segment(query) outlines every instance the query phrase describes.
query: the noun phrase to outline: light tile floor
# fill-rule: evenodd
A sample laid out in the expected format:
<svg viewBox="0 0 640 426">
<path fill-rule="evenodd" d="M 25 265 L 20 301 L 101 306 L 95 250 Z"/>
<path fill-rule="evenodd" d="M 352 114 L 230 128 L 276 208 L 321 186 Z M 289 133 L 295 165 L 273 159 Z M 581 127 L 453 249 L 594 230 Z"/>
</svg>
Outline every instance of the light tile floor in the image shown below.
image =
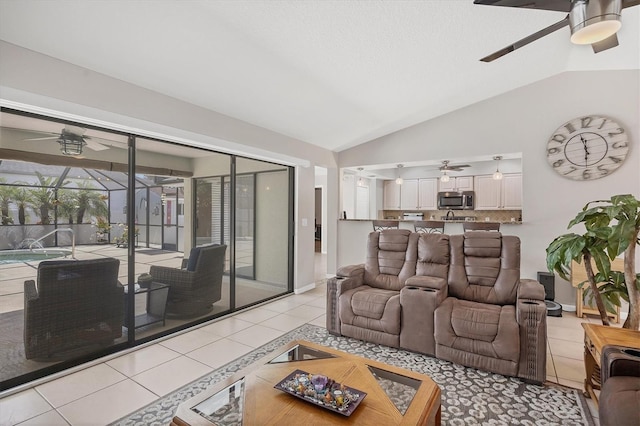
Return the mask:
<svg viewBox="0 0 640 426">
<path fill-rule="evenodd" d="M 6 397 L 0 400 L 0 425 L 105 425 L 132 412 L 265 343 L 305 323 L 325 327 L 325 285 L 320 283 L 316 288 L 299 295 L 291 295 L 284 298 L 211 323 L 185 333 L 88 367 L 82 370 Z M 565 312 L 561 318 L 548 317 L 548 347 L 547 380 L 567 386 L 582 389 L 584 377 L 582 321 L 599 323 L 598 318 L 579 319 L 572 313 Z M 592 412 L 597 415 L 591 403 Z"/>
</svg>

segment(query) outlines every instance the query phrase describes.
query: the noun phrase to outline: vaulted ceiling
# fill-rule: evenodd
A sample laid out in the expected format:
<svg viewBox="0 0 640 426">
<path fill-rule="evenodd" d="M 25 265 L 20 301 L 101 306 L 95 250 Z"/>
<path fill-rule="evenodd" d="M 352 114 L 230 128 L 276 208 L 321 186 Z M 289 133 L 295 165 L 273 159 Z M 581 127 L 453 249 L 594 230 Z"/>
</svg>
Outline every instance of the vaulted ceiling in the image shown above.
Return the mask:
<svg viewBox="0 0 640 426">
<path fill-rule="evenodd" d="M 377 1 L 325 0 L 240 1 L 230 0 L 150 1 L 100 0 L 26 0 L 16 1 L 0 0 L 0 39 L 155 91 L 333 150 L 339 151 L 565 71 L 640 68 L 640 6 L 623 10 L 620 46 L 595 55 L 589 46 L 571 45 L 567 27 L 489 64 L 478 61 L 482 57 L 565 17 L 561 12 L 474 5 L 472 0 Z"/>
</svg>

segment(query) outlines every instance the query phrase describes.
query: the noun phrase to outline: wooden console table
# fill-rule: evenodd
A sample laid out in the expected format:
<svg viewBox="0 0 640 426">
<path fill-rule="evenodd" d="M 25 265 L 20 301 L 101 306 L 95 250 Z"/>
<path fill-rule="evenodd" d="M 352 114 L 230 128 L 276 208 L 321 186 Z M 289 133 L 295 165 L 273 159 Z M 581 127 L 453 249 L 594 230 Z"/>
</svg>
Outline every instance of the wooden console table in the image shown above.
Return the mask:
<svg viewBox="0 0 640 426">
<path fill-rule="evenodd" d="M 606 345 L 615 345 L 633 348 L 640 349 L 640 332 L 632 330 L 600 325 L 586 323 L 582 323 L 585 333 L 584 343 L 585 347 L 584 357 L 586 377 L 584 396 L 592 398 L 597 406 L 598 402 L 594 389 L 600 390 L 600 373 L 602 348 Z"/>
<path fill-rule="evenodd" d="M 600 316 L 600 314 L 597 307 L 585 304 L 584 297 L 584 289 L 579 287 L 579 284 L 587 280 L 586 272 L 583 264 L 579 264 L 574 261 L 571 266 L 571 283 L 574 288 L 576 288 L 576 316 L 580 318 L 587 314 L 590 314 Z M 611 262 L 611 270 L 623 271 L 624 269 L 623 259 L 617 258 Z M 615 314 L 611 313 L 608 313 L 609 318 L 616 323 L 620 323 L 620 307 L 617 307 Z M 594 263 L 593 266 L 594 273 L 599 272 Z"/>
</svg>

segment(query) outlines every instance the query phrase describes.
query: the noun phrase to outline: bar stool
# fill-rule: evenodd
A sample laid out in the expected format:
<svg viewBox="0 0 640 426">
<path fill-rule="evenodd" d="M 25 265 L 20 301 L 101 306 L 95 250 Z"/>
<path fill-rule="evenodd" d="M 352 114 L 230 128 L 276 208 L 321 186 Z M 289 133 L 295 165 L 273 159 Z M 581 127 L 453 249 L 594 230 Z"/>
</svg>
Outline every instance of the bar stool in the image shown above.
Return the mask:
<svg viewBox="0 0 640 426">
<path fill-rule="evenodd" d="M 492 222 L 463 222 L 463 230 L 466 231 L 474 230 L 495 231 L 500 231 L 500 223 Z"/>
<path fill-rule="evenodd" d="M 444 234 L 444 221 L 414 221 L 414 228 L 415 232 L 422 233 L 437 233 Z"/>
<path fill-rule="evenodd" d="M 380 231 L 388 229 L 399 229 L 399 221 L 397 220 L 373 220 L 373 227 L 374 231 Z"/>
</svg>

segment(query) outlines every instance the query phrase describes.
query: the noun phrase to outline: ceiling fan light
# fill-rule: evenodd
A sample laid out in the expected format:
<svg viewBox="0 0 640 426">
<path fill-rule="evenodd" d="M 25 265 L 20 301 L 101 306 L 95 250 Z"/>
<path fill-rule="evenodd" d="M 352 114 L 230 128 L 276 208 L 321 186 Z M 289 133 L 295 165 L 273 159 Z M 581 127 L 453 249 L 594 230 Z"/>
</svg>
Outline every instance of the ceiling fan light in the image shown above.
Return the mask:
<svg viewBox="0 0 640 426">
<path fill-rule="evenodd" d="M 443 182 L 448 182 L 450 181 L 450 177 L 449 176 L 446 172 L 440 177 L 440 181 Z"/>
<path fill-rule="evenodd" d="M 569 16 L 571 32 L 571 42 L 575 44 L 592 44 L 604 40 L 616 33 L 621 28 L 622 24 L 620 20 L 621 4 L 621 0 L 593 0 L 586 2 L 583 0 L 574 0 L 575 2 L 570 12 Z"/>
<path fill-rule="evenodd" d="M 82 154 L 83 148 L 86 144 L 86 143 L 82 137 L 69 133 L 64 132 L 60 136 L 57 141 L 60 145 L 60 150 L 63 155 L 74 156 L 78 156 Z"/>
<path fill-rule="evenodd" d="M 587 44 L 592 44 L 604 40 L 614 34 L 621 28 L 621 22 L 617 20 L 608 20 L 594 23 L 583 27 L 571 34 L 571 43 L 582 45 Z"/>
<path fill-rule="evenodd" d="M 403 179 L 401 177 L 397 177 L 399 178 L 396 178 L 395 182 L 397 183 L 395 184 L 402 185 L 403 183 Z"/>
</svg>

